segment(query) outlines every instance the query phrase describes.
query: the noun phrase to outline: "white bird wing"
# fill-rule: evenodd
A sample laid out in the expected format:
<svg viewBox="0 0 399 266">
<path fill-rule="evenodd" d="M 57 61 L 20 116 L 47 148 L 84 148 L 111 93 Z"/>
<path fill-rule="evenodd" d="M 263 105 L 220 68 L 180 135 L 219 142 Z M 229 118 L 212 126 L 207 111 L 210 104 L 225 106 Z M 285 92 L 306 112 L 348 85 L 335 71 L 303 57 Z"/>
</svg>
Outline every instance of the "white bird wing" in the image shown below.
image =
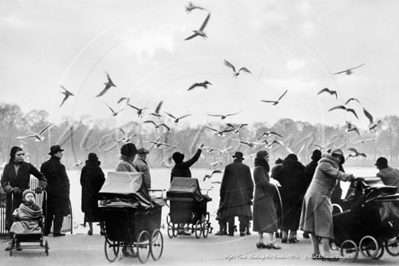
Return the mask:
<svg viewBox="0 0 399 266">
<path fill-rule="evenodd" d="M 226 60 L 224 60 L 224 64 L 228 67 L 231 68 L 235 73 L 235 68 L 233 64 L 232 64 Z"/>
<path fill-rule="evenodd" d="M 39 132 L 39 135 L 41 135 L 47 131 L 50 127 L 52 124 L 51 123 L 48 125 Z"/>
<path fill-rule="evenodd" d="M 200 29 L 200 31 L 203 31 L 207 24 L 210 18 L 210 12 L 209 12 Z"/>
</svg>

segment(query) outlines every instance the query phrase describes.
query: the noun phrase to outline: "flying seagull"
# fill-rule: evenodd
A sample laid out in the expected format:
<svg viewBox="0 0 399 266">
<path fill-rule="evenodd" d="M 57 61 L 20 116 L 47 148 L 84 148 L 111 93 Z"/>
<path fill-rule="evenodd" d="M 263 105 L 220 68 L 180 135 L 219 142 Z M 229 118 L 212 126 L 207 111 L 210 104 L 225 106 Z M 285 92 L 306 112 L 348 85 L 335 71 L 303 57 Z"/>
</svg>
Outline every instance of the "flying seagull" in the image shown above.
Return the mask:
<svg viewBox="0 0 399 266">
<path fill-rule="evenodd" d="M 143 110 L 147 109 L 147 107 L 143 108 L 139 108 L 134 106 L 130 104 L 127 104 L 127 105 L 136 110 L 137 110 L 137 113 L 139 117 L 143 115 L 142 114 Z"/>
<path fill-rule="evenodd" d="M 114 139 L 118 142 L 121 142 L 128 143 L 132 137 L 136 136 L 138 134 L 134 133 L 129 136 L 122 128 L 120 128 L 118 129 L 122 132 L 123 136 L 121 139 L 118 140 Z"/>
<path fill-rule="evenodd" d="M 264 143 L 253 142 L 245 141 L 234 139 L 232 140 L 237 141 L 241 143 L 242 144 L 244 144 L 252 148 L 258 145 L 262 144 Z"/>
<path fill-rule="evenodd" d="M 341 71 L 333 74 L 335 75 L 339 74 L 344 73 L 347 75 L 351 75 L 353 73 L 352 69 L 353 70 L 362 66 L 366 64 L 365 63 L 363 64 L 362 64 L 358 66 L 342 71 Z"/>
<path fill-rule="evenodd" d="M 369 125 L 368 127 L 370 131 L 376 128 L 381 122 L 381 120 L 379 120 L 375 122 L 374 121 L 373 117 L 364 107 L 363 110 L 365 115 L 369 120 Z"/>
<path fill-rule="evenodd" d="M 324 92 L 327 92 L 331 95 L 335 95 L 336 99 L 337 97 L 337 92 L 334 90 L 330 90 L 327 88 L 325 88 L 321 90 L 316 94 L 319 95 Z"/>
<path fill-rule="evenodd" d="M 225 114 L 206 114 L 210 116 L 220 117 L 221 119 L 222 120 L 228 117 L 228 116 L 232 116 L 240 113 L 241 111 L 240 112 L 229 114 L 223 115 Z"/>
<path fill-rule="evenodd" d="M 204 126 L 207 128 L 216 132 L 217 132 L 217 135 L 221 137 L 225 136 L 224 135 L 224 133 L 226 133 L 230 132 L 234 130 L 235 129 L 230 127 L 222 130 L 218 130 L 210 127 L 208 126 Z"/>
<path fill-rule="evenodd" d="M 108 79 L 107 83 L 103 83 L 106 85 L 104 89 L 97 95 L 94 97 L 100 97 L 106 93 L 111 87 L 116 87 L 116 86 L 112 81 L 108 73 L 106 72 L 105 72 L 107 75 L 107 79 Z"/>
<path fill-rule="evenodd" d="M 348 112 L 352 112 L 358 120 L 358 117 L 354 109 L 348 108 L 343 105 L 339 105 L 334 107 L 333 107 L 328 110 L 328 111 L 332 111 L 335 110 L 340 109 L 344 110 Z"/>
<path fill-rule="evenodd" d="M 156 124 L 154 121 L 148 120 L 147 120 L 142 123 L 150 123 L 154 125 L 156 129 L 157 128 L 162 127 L 166 128 L 169 132 L 170 130 L 170 129 L 167 125 L 163 123 L 159 124 Z"/>
<path fill-rule="evenodd" d="M 237 128 L 233 125 L 229 123 L 226 124 L 226 125 L 232 128 L 233 128 L 234 131 L 231 133 L 236 134 L 238 134 L 240 129 L 244 127 L 244 126 L 248 126 L 248 124 L 240 124 Z"/>
<path fill-rule="evenodd" d="M 362 139 L 355 142 L 353 143 L 356 144 L 360 143 L 364 144 L 366 142 L 376 140 L 375 138 L 370 138 L 366 139 Z"/>
<path fill-rule="evenodd" d="M 186 5 L 186 12 L 189 13 L 193 10 L 195 9 L 206 10 L 206 9 L 195 5 L 191 2 L 190 1 L 187 7 Z"/>
<path fill-rule="evenodd" d="M 209 176 L 208 174 L 204 176 L 203 181 L 204 183 L 206 179 L 209 179 L 214 175 L 212 174 L 221 173 L 223 172 L 220 170 L 214 170 Z"/>
<path fill-rule="evenodd" d="M 150 141 L 148 142 L 154 144 L 155 147 L 160 148 L 162 147 L 160 146 L 173 147 L 171 148 L 175 148 L 177 147 L 166 143 L 165 143 L 153 141 Z"/>
<path fill-rule="evenodd" d="M 180 120 L 184 118 L 193 115 L 191 114 L 184 115 L 180 117 L 176 117 L 169 113 L 165 112 L 167 115 L 174 119 L 174 122 L 177 124 Z"/>
<path fill-rule="evenodd" d="M 367 157 L 365 153 L 361 153 L 359 152 L 354 148 L 350 148 L 346 149 L 346 151 L 350 151 L 356 154 L 349 154 L 347 158 L 351 157 L 364 156 L 362 157 L 367 158 Z"/>
<path fill-rule="evenodd" d="M 347 127 L 346 131 L 349 133 L 349 132 L 353 131 L 357 133 L 359 136 L 360 134 L 360 133 L 357 127 L 350 122 L 348 121 L 346 121 Z"/>
<path fill-rule="evenodd" d="M 113 116 L 115 116 L 119 114 L 120 112 L 124 110 L 124 108 L 120 110 L 117 112 L 116 112 L 107 104 L 106 104 L 111 111 Z"/>
<path fill-rule="evenodd" d="M 246 67 L 242 67 L 236 72 L 235 66 L 226 60 L 224 60 L 224 63 L 225 65 L 233 70 L 233 77 L 237 78 L 237 77 L 240 73 L 241 70 L 248 73 L 252 74 Z"/>
<path fill-rule="evenodd" d="M 44 128 L 38 133 L 37 133 L 30 131 L 25 134 L 25 136 L 19 136 L 15 139 L 35 139 L 35 141 L 42 141 L 46 138 L 43 135 L 50 127 L 52 125 L 51 123 Z"/>
<path fill-rule="evenodd" d="M 188 40 L 193 38 L 197 36 L 202 36 L 204 39 L 208 37 L 207 36 L 204 31 L 203 31 L 207 24 L 209 20 L 210 16 L 210 12 L 209 11 L 208 15 L 202 25 L 200 29 L 198 30 L 193 30 L 194 34 L 190 36 L 183 40 Z"/>
<path fill-rule="evenodd" d="M 129 104 L 130 100 L 130 98 L 126 97 L 122 97 L 118 100 L 117 104 L 118 102 L 118 104 L 124 101 L 126 101 L 126 104 Z"/>
<path fill-rule="evenodd" d="M 284 137 L 276 132 L 272 131 L 265 131 L 267 132 L 263 132 L 258 138 L 258 140 L 262 138 L 264 136 L 277 135 L 275 136 Z"/>
<path fill-rule="evenodd" d="M 65 95 L 62 102 L 59 107 L 61 107 L 64 103 L 69 97 L 70 96 L 74 96 L 74 94 L 73 94 L 67 90 L 62 86 L 60 87 L 65 91 L 61 92 L 61 93 Z"/>
<path fill-rule="evenodd" d="M 346 105 L 350 102 L 353 101 L 357 101 L 360 105 L 360 101 L 358 99 L 354 98 L 349 98 L 345 103 L 344 105 Z"/>
<path fill-rule="evenodd" d="M 160 113 L 159 113 L 163 103 L 163 101 L 161 101 L 157 106 L 154 112 L 155 113 L 151 113 L 148 115 L 152 115 L 157 117 L 161 117 Z"/>
<path fill-rule="evenodd" d="M 273 105 L 277 105 L 279 102 L 287 92 L 289 90 L 286 90 L 279 98 L 277 101 L 265 100 L 261 100 L 262 102 L 269 103 L 273 103 Z"/>
<path fill-rule="evenodd" d="M 206 90 L 208 87 L 208 85 L 212 85 L 210 82 L 206 81 L 205 81 L 201 83 L 195 83 L 191 86 L 190 87 L 188 90 L 189 91 L 195 88 L 196 87 L 204 87 Z"/>
</svg>

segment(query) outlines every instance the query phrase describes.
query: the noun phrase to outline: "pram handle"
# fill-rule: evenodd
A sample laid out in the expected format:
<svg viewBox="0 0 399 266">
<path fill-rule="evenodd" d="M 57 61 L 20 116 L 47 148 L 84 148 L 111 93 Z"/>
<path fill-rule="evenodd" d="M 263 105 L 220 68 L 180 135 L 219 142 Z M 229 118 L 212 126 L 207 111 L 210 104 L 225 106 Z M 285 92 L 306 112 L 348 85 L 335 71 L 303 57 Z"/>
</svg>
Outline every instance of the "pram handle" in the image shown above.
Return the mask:
<svg viewBox="0 0 399 266">
<path fill-rule="evenodd" d="M 150 192 L 148 193 L 153 192 L 163 192 L 161 193 L 161 197 L 162 199 L 166 198 L 164 194 L 166 191 L 166 189 L 149 189 L 148 191 Z"/>
</svg>

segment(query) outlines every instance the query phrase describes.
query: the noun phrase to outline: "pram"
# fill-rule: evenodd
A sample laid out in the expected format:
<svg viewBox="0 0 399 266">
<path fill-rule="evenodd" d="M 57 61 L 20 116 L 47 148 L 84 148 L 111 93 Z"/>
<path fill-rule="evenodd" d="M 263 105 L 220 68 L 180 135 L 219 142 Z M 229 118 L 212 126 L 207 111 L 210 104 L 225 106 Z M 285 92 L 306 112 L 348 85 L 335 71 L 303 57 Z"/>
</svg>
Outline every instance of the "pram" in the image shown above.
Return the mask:
<svg viewBox="0 0 399 266">
<path fill-rule="evenodd" d="M 105 238 L 104 249 L 105 255 L 108 261 L 112 262 L 117 260 L 120 249 L 134 248 L 140 262 L 145 263 L 151 255 L 154 260 L 159 260 L 163 251 L 163 237 L 160 231 L 162 205 L 163 207 L 165 203 L 161 198 L 151 198 L 142 181 L 142 173 L 114 172 L 109 172 L 107 178 L 99 193 L 102 200 L 99 207 L 101 211 L 100 218 L 104 225 L 104 232 Z"/>
<path fill-rule="evenodd" d="M 365 181 L 360 179 L 352 182 L 349 192 L 343 202 L 344 207 L 344 211 L 333 215 L 334 233 L 336 246 L 340 246 L 341 255 L 345 261 L 353 262 L 357 259 L 359 251 L 366 257 L 377 259 L 381 258 L 385 249 L 391 256 L 399 256 L 399 194 L 396 193 L 397 187 L 380 185 L 369 186 Z"/>
<path fill-rule="evenodd" d="M 10 248 L 10 256 L 12 256 L 14 251 L 20 251 L 28 249 L 44 249 L 46 255 L 48 256 L 49 252 L 49 247 L 48 242 L 46 238 L 43 233 L 45 218 L 43 214 L 42 216 L 36 219 L 28 220 L 26 221 L 33 221 L 37 222 L 40 228 L 40 232 L 24 233 L 13 233 L 11 237 Z M 39 194 L 35 193 L 36 204 L 43 206 L 43 211 L 45 211 L 46 205 L 46 201 L 47 195 L 45 191 Z M 25 245 L 21 245 L 21 249 L 16 245 L 22 243 L 30 243 Z M 14 222 L 21 221 L 16 218 L 14 218 Z M 12 201 L 14 201 L 14 196 L 12 193 Z M 34 245 L 31 243 L 38 243 L 38 245 Z M 14 204 L 11 205 L 14 206 Z"/>
<path fill-rule="evenodd" d="M 174 177 L 169 189 L 167 192 L 167 197 L 170 202 L 170 212 L 167 217 L 168 235 L 170 238 L 177 237 L 184 228 L 179 228 L 179 224 L 187 224 L 191 230 L 191 233 L 195 233 L 196 238 L 200 238 L 201 233 L 205 239 L 212 230 L 209 212 L 207 212 L 207 202 L 211 201 L 211 198 L 207 195 L 202 195 L 197 178 L 192 178 Z"/>
</svg>

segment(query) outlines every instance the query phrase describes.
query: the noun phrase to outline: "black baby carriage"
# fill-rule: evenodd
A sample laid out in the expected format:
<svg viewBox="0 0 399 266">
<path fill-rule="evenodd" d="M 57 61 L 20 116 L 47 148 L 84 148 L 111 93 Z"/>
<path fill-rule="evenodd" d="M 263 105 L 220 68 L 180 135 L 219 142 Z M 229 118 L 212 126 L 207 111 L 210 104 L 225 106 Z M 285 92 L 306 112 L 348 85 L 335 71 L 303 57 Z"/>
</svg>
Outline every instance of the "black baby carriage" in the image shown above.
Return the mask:
<svg viewBox="0 0 399 266">
<path fill-rule="evenodd" d="M 99 193 L 102 200 L 100 205 L 101 213 L 101 220 L 104 225 L 105 240 L 104 247 L 105 255 L 108 261 L 113 262 L 118 258 L 118 254 L 122 254 L 125 249 L 133 249 L 141 263 L 145 263 L 151 255 L 154 260 L 158 260 L 161 256 L 163 251 L 163 237 L 160 231 L 161 217 L 161 210 L 165 203 L 162 199 L 154 198 L 150 198 L 146 190 L 143 185 L 141 173 L 115 172 L 109 173 L 105 182 Z"/>
<path fill-rule="evenodd" d="M 43 233 L 44 224 L 45 220 L 44 215 L 39 216 L 33 219 L 24 219 L 24 214 L 19 213 L 19 218 L 15 217 L 13 225 L 11 227 L 10 232 L 15 231 L 11 233 L 10 252 L 10 256 L 12 256 L 14 251 L 20 251 L 28 249 L 44 249 L 46 255 L 48 256 L 49 252 L 49 247 L 48 242 L 46 238 Z M 43 207 L 44 212 L 47 204 L 45 204 L 47 195 L 45 191 L 39 194 L 35 193 L 36 204 Z M 12 201 L 14 201 L 14 195 L 12 195 Z M 14 206 L 14 204 L 11 205 Z"/>
<path fill-rule="evenodd" d="M 168 235 L 170 238 L 177 237 L 183 229 L 179 225 L 187 224 L 191 231 L 191 233 L 195 233 L 196 238 L 200 238 L 201 233 L 205 239 L 211 231 L 210 215 L 207 211 L 207 202 L 211 201 L 211 198 L 207 195 L 202 195 L 197 178 L 192 178 L 174 177 L 169 189 L 167 192 L 167 197 L 170 202 L 170 212 L 167 217 Z"/>
<path fill-rule="evenodd" d="M 347 261 L 353 262 L 357 259 L 359 251 L 366 257 L 377 259 L 381 258 L 385 250 L 392 256 L 399 256 L 398 244 L 399 226 L 399 210 L 398 206 L 399 200 L 399 194 L 395 194 L 398 187 L 379 185 L 371 187 L 362 179 L 354 181 L 352 185 L 352 189 L 345 199 L 344 203 L 346 210 L 333 216 L 335 242 L 340 248 L 342 257 Z"/>
</svg>

